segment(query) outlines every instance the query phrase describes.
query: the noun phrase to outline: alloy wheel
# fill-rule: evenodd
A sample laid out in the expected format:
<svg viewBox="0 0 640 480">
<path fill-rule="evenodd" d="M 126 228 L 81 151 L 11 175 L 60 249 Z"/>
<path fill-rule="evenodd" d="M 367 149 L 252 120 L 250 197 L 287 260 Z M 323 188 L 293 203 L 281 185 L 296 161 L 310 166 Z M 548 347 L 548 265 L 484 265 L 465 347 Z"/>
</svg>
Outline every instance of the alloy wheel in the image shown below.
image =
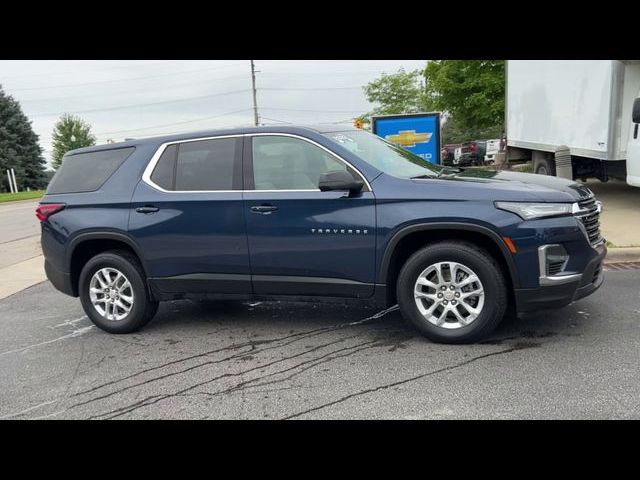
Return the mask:
<svg viewBox="0 0 640 480">
<path fill-rule="evenodd" d="M 101 316 L 110 321 L 119 321 L 124 319 L 130 312 L 134 304 L 134 295 L 131 284 L 124 274 L 115 268 L 107 267 L 96 271 L 92 277 L 89 286 L 90 299 L 95 309 Z"/>
<path fill-rule="evenodd" d="M 414 288 L 414 295 L 416 306 L 424 318 L 431 323 L 441 328 L 454 329 L 465 327 L 478 318 L 484 306 L 485 294 L 483 285 L 479 278 L 472 269 L 458 262 L 445 261 L 433 264 L 424 270 L 417 278 Z"/>
</svg>

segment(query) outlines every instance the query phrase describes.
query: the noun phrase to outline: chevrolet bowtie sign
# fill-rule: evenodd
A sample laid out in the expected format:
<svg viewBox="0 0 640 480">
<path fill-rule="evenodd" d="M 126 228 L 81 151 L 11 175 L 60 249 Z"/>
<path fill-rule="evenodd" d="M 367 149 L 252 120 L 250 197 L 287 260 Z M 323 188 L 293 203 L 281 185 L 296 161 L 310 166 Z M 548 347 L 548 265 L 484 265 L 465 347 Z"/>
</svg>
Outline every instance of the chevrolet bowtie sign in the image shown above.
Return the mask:
<svg viewBox="0 0 640 480">
<path fill-rule="evenodd" d="M 432 134 L 431 132 L 418 133 L 414 130 L 402 130 L 397 133 L 399 134 L 386 135 L 385 139 L 393 143 L 398 144 L 404 147 L 414 147 L 418 143 L 428 143 L 431 138 Z"/>
<path fill-rule="evenodd" d="M 376 116 L 371 118 L 372 132 L 390 142 L 400 146 L 413 153 L 426 161 L 433 163 L 439 163 L 440 149 L 440 113 L 420 113 L 418 114 L 411 114 Z"/>
</svg>

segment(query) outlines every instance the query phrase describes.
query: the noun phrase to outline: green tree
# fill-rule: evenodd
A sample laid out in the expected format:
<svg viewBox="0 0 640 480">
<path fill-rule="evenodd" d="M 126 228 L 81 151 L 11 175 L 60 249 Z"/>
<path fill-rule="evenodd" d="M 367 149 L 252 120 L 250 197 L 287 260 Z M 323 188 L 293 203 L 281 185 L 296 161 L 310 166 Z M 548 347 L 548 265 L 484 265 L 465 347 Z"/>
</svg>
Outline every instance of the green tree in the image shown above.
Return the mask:
<svg viewBox="0 0 640 480">
<path fill-rule="evenodd" d="M 23 112 L 19 104 L 12 96 L 6 95 L 0 85 L 0 191 L 11 191 L 5 170 L 14 168 L 19 189 L 23 191 L 27 188 L 36 189 L 42 188 L 46 183 L 44 172 L 45 161 L 42 155 L 42 150 L 38 143 L 38 137 L 33 130 L 30 122 Z"/>
<path fill-rule="evenodd" d="M 396 74 L 384 74 L 379 78 L 371 82 L 364 87 L 364 92 L 368 101 L 377 105 L 373 111 L 360 117 L 364 119 L 365 116 L 424 112 L 431 110 L 432 103 L 426 94 L 423 73 L 419 70 L 408 72 L 401 68 Z"/>
<path fill-rule="evenodd" d="M 428 63 L 425 69 L 426 89 L 426 95 L 430 100 L 435 109 L 448 112 L 457 130 L 466 133 L 466 139 L 481 138 L 477 135 L 495 137 L 501 135 L 504 125 L 505 93 L 505 62 L 501 60 L 433 60 Z"/>
<path fill-rule="evenodd" d="M 53 168 L 57 170 L 62 162 L 62 158 L 69 150 L 96 145 L 96 138 L 91 132 L 91 126 L 82 119 L 76 116 L 69 114 L 63 114 L 56 124 L 52 135 L 53 143 L 53 151 L 52 164 Z"/>
</svg>

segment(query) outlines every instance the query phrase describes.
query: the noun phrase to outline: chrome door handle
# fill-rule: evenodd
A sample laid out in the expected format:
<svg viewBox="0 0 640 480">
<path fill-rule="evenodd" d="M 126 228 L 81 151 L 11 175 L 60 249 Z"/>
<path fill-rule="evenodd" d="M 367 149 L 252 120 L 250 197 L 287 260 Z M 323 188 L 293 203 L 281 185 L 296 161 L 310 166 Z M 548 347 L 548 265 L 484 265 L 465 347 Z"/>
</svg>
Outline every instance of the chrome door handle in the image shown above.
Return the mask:
<svg viewBox="0 0 640 480">
<path fill-rule="evenodd" d="M 145 214 L 154 213 L 159 211 L 159 209 L 158 207 L 148 206 L 143 206 L 145 207 L 140 207 L 136 208 L 136 212 Z"/>
<path fill-rule="evenodd" d="M 279 208 L 278 207 L 271 205 L 260 205 L 256 206 L 252 206 L 251 209 L 252 212 L 261 214 L 265 215 L 277 210 Z"/>
</svg>

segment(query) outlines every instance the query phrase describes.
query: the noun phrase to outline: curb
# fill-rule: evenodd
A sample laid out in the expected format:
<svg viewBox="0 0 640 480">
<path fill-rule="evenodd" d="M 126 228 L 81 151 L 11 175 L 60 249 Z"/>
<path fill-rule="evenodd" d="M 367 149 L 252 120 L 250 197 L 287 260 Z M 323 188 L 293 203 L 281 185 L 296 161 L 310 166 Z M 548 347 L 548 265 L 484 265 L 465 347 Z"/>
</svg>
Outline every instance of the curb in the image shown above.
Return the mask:
<svg viewBox="0 0 640 480">
<path fill-rule="evenodd" d="M 13 200 L 2 202 L 0 202 L 0 207 L 5 206 L 17 205 L 30 203 L 35 202 L 39 202 L 42 200 L 42 196 L 37 198 L 18 200 Z"/>
<path fill-rule="evenodd" d="M 614 248 L 609 248 L 607 255 L 605 259 L 605 263 L 635 262 L 640 262 L 640 247 L 618 247 Z"/>
</svg>

